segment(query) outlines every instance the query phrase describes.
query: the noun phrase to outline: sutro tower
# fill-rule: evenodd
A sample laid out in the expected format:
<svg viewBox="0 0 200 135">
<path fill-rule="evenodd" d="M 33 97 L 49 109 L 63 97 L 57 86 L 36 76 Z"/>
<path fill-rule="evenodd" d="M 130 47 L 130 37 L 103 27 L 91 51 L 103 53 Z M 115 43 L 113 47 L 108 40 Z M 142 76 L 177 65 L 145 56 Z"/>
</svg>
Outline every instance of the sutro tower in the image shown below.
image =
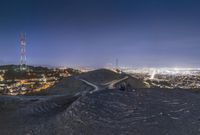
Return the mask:
<svg viewBox="0 0 200 135">
<path fill-rule="evenodd" d="M 25 33 L 21 33 L 20 36 L 20 70 L 26 70 L 26 37 Z"/>
<path fill-rule="evenodd" d="M 119 70 L 119 61 L 117 57 L 116 62 L 116 66 L 115 64 L 117 70 L 118 68 Z"/>
</svg>

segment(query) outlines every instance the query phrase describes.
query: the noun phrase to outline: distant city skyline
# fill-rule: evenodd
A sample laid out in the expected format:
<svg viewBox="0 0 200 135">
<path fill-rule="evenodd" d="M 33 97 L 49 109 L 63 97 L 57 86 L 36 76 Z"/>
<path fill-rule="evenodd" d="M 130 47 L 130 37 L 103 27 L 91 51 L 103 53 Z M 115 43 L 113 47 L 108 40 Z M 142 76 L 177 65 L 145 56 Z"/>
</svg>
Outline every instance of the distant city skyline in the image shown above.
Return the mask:
<svg viewBox="0 0 200 135">
<path fill-rule="evenodd" d="M 0 5 L 0 65 L 9 64 L 19 64 L 20 54 L 20 48 L 19 37 L 21 32 L 25 32 L 27 40 L 27 64 L 32 65 L 66 66 L 71 67 L 81 66 L 100 67 L 111 65 L 115 66 L 116 59 L 119 59 L 119 66 L 144 67 L 200 67 L 200 63 L 199 59 L 200 55 L 200 1 L 192 0 L 120 0 L 31 0 L 21 0 L 15 1 L 1 0 Z"/>
</svg>

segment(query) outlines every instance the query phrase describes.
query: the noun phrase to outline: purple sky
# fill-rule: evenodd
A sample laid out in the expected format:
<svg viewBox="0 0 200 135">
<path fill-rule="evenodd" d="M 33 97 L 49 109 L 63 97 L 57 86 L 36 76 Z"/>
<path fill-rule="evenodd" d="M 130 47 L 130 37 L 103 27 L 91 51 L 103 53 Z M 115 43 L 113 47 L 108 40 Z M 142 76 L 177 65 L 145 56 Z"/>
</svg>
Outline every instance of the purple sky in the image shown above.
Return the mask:
<svg viewBox="0 0 200 135">
<path fill-rule="evenodd" d="M 120 66 L 151 66 L 155 67 L 165 66 L 172 67 L 176 66 L 193 67 L 200 67 L 200 6 L 200 2 L 193 0 L 19 0 L 15 1 L 9 0 L 0 0 L 0 64 L 19 64 L 19 36 L 21 32 L 26 32 L 27 38 L 27 54 L 28 64 L 62 66 L 93 66 L 102 67 L 111 63 L 115 64 L 115 58 L 119 59 Z"/>
</svg>

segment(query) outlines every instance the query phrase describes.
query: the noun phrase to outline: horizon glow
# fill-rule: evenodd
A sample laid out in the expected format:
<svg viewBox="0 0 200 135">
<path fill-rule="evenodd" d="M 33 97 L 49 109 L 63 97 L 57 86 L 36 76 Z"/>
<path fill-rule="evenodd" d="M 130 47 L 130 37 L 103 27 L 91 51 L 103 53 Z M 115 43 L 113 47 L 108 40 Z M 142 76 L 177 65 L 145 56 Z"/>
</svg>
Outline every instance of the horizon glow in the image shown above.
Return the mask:
<svg viewBox="0 0 200 135">
<path fill-rule="evenodd" d="M 0 4 L 0 65 L 11 64 L 19 64 L 20 55 L 19 46 L 19 36 L 21 32 L 25 32 L 27 36 L 27 64 L 32 65 L 58 66 L 77 67 L 91 67 L 95 68 L 104 67 L 111 65 L 114 67 L 116 59 L 119 59 L 119 67 L 200 67 L 200 63 L 199 59 L 200 55 L 200 1 L 190 0 L 191 1 L 183 0 L 182 1 L 176 0 L 151 0 L 129 0 L 125 1 L 119 0 L 85 0 L 84 2 L 81 0 L 28 0 L 9 1 L 3 0 Z"/>
</svg>

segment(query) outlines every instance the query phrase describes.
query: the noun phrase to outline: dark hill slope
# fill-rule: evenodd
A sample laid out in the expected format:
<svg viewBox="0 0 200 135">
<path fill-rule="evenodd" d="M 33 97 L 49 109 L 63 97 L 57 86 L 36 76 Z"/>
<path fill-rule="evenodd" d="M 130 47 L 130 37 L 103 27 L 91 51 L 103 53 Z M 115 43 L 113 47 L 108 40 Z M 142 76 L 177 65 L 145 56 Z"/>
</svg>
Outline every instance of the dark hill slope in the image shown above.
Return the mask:
<svg viewBox="0 0 200 135">
<path fill-rule="evenodd" d="M 80 75 L 79 74 L 79 78 L 84 79 L 90 82 L 96 83 L 97 84 L 101 84 L 109 82 L 116 79 L 119 79 L 123 76 L 119 74 L 110 70 L 106 69 L 99 69 L 97 70 L 92 71 L 85 73 L 84 73 Z"/>
<path fill-rule="evenodd" d="M 81 92 L 89 91 L 93 89 L 91 86 L 89 86 L 75 77 L 76 76 L 71 76 L 73 77 L 68 77 L 62 80 L 54 86 L 50 88 L 49 89 L 34 93 L 28 94 L 31 95 L 74 95 L 78 93 L 83 93 Z"/>
<path fill-rule="evenodd" d="M 75 97 L 67 96 L 46 96 L 42 97 L 34 96 L 29 97 L 29 96 L 23 97 L 25 96 L 18 96 L 14 97 L 6 96 L 0 96 L 0 134 L 3 135 L 35 135 L 41 130 L 47 131 L 45 130 L 47 129 L 43 129 L 43 126 L 48 124 L 48 121 L 52 122 L 54 121 L 51 121 L 55 116 L 60 114 L 62 111 L 66 110 L 69 105 L 79 98 L 79 96 L 73 96 Z M 54 134 L 50 132 L 49 132 L 49 134 Z"/>
<path fill-rule="evenodd" d="M 121 89 L 119 88 L 123 85 L 125 85 L 126 89 L 125 87 L 126 90 L 131 90 L 141 88 L 146 88 L 148 87 L 144 84 L 143 80 L 135 78 L 129 75 L 128 76 L 129 78 L 117 84 L 116 83 L 116 88 Z"/>
<path fill-rule="evenodd" d="M 55 93 L 62 94 L 73 95 L 79 93 L 86 91 L 88 91 L 94 89 L 83 82 L 77 79 L 75 79 L 77 78 L 73 76 L 71 77 L 67 77 L 69 78 L 64 79 L 57 84 L 53 87 L 47 90 L 49 94 L 57 94 Z"/>
<path fill-rule="evenodd" d="M 102 84 L 113 80 L 116 79 L 118 79 L 123 76 L 121 75 L 116 73 L 110 70 L 104 69 L 101 69 L 92 71 L 84 73 L 83 73 L 79 75 L 69 77 L 62 80 L 54 86 L 46 90 L 45 90 L 38 92 L 27 94 L 30 95 L 57 95 L 61 94 L 68 95 L 75 95 L 75 94 L 84 92 L 92 90 L 93 88 L 90 86 L 81 81 L 80 79 L 84 79 L 90 82 L 98 84 Z"/>
<path fill-rule="evenodd" d="M 197 94 L 179 90 L 172 90 L 174 91 L 166 90 L 145 89 L 134 92 L 124 92 L 116 90 L 108 90 L 97 92 L 91 95 L 86 96 L 81 98 L 77 101 L 65 112 L 61 115 L 57 116 L 51 129 L 56 129 L 51 131 L 57 134 L 71 133 L 76 135 L 81 134 L 94 135 L 122 135 L 120 134 L 132 135 L 196 135 L 200 134 L 200 111 L 199 107 L 200 103 L 200 95 Z"/>
<path fill-rule="evenodd" d="M 97 92 L 81 97 L 74 102 L 72 101 L 76 100 L 64 96 L 48 98 L 48 99 L 17 99 L 17 106 L 9 110 L 4 108 L 9 104 L 4 102 L 4 106 L 1 106 L 2 110 L 0 113 L 0 125 L 1 135 L 55 135 L 97 135 L 123 135 L 121 134 L 130 135 L 199 135 L 200 133 L 199 126 L 200 128 L 200 95 L 192 92 L 180 90 L 150 89 L 141 89 L 134 92 L 125 92 L 117 90 L 105 90 Z M 13 102 L 15 100 L 10 98 L 9 103 Z"/>
</svg>

